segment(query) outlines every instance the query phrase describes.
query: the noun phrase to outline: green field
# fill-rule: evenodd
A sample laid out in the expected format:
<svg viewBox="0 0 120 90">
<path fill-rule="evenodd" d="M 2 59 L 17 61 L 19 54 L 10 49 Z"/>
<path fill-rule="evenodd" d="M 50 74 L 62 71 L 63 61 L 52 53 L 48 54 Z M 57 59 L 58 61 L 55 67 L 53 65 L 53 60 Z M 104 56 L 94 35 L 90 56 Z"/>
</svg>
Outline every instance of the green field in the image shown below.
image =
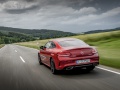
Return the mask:
<svg viewBox="0 0 120 90">
<path fill-rule="evenodd" d="M 0 44 L 0 48 L 1 48 L 5 45 L 2 44 Z"/>
<path fill-rule="evenodd" d="M 111 32 L 99 33 L 93 34 L 81 35 L 73 36 L 71 37 L 77 38 L 83 40 L 87 43 L 93 46 L 97 46 L 96 47 L 100 56 L 100 64 L 101 64 L 112 67 L 120 69 L 120 31 L 115 31 Z M 28 42 L 16 43 L 19 45 L 25 46 L 33 48 L 39 49 L 39 46 L 41 46 L 45 44 L 48 40 L 48 39 L 46 40 L 40 40 Z"/>
</svg>

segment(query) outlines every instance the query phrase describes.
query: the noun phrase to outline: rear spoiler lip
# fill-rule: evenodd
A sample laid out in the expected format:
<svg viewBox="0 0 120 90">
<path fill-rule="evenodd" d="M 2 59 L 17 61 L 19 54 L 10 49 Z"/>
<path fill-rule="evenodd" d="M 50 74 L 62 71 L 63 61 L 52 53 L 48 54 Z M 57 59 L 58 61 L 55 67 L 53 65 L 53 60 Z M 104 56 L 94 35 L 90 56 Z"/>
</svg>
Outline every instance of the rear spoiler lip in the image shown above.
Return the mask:
<svg viewBox="0 0 120 90">
<path fill-rule="evenodd" d="M 90 46 L 86 47 L 73 47 L 67 48 L 69 47 L 65 48 L 64 46 L 63 51 L 65 50 L 66 51 L 71 50 L 84 49 L 91 49 L 96 47 Z"/>
</svg>

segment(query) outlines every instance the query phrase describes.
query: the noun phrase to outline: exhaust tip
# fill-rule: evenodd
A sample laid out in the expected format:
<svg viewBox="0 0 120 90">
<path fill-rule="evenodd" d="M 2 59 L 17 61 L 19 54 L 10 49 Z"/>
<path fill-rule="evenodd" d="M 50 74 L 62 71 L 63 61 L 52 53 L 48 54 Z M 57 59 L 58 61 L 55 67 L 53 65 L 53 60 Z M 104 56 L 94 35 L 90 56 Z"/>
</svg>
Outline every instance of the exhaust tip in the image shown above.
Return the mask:
<svg viewBox="0 0 120 90">
<path fill-rule="evenodd" d="M 66 70 L 72 70 L 73 68 L 73 66 L 69 67 L 67 67 Z"/>
</svg>

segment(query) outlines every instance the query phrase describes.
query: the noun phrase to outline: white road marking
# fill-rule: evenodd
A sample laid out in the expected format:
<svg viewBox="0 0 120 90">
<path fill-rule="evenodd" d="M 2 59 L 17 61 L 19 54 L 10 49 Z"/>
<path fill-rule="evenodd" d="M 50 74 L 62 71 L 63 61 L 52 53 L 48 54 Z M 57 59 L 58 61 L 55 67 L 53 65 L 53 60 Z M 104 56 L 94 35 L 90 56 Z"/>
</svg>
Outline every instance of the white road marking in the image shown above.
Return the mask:
<svg viewBox="0 0 120 90">
<path fill-rule="evenodd" d="M 14 51 L 17 52 L 17 50 Z"/>
<path fill-rule="evenodd" d="M 118 72 L 111 70 L 100 67 L 95 67 L 102 70 L 103 70 L 114 73 L 120 75 L 120 72 Z"/>
<path fill-rule="evenodd" d="M 25 61 L 20 55 L 20 59 L 25 63 Z"/>
</svg>

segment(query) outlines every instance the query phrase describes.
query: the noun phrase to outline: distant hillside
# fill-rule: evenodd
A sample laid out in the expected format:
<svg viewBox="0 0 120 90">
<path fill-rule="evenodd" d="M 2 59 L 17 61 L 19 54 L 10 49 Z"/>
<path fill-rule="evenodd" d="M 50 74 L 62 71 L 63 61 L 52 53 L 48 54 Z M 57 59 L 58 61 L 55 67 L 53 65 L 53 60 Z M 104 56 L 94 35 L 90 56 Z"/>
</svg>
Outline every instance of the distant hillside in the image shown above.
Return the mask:
<svg viewBox="0 0 120 90">
<path fill-rule="evenodd" d="M 66 32 L 54 30 L 40 29 L 41 30 L 35 29 L 21 29 L 17 28 L 5 27 L 0 27 L 0 31 L 5 32 L 16 32 L 23 33 L 29 35 L 33 37 L 37 37 L 41 39 L 52 38 L 57 37 L 61 37 L 68 36 L 77 35 L 75 34 L 70 32 Z"/>
<path fill-rule="evenodd" d="M 21 29 L 17 28 L 5 27 L 0 27 L 0 44 L 4 44 L 5 42 L 5 44 L 10 43 L 20 42 L 31 41 L 38 39 L 42 40 L 43 39 L 57 38 L 62 37 L 74 36 L 77 35 L 77 34 L 69 32 L 66 32 L 54 30 L 40 29 L 41 30 L 35 29 Z M 115 31 L 120 30 L 120 27 L 113 29 L 97 30 L 93 30 L 86 32 L 83 33 L 85 34 L 97 33 L 104 32 Z"/>
<path fill-rule="evenodd" d="M 20 33 L 14 32 L 10 32 L 4 33 L 0 32 L 0 44 L 7 44 L 11 43 L 20 42 L 31 41 L 35 40 L 35 38 L 28 35 L 27 35 Z"/>
<path fill-rule="evenodd" d="M 112 29 L 110 29 L 98 30 L 93 30 L 85 32 L 83 33 L 85 34 L 89 34 L 96 33 L 105 32 L 116 31 L 120 30 L 120 27 Z"/>
<path fill-rule="evenodd" d="M 60 31 L 54 30 L 40 29 L 42 30 L 32 29 L 21 29 L 17 28 L 5 27 L 0 27 L 0 44 L 4 44 L 5 42 L 5 44 L 19 42 L 31 41 L 37 39 L 41 39 L 39 40 L 44 39 L 56 38 L 70 36 L 77 35 L 73 33 Z"/>
</svg>

